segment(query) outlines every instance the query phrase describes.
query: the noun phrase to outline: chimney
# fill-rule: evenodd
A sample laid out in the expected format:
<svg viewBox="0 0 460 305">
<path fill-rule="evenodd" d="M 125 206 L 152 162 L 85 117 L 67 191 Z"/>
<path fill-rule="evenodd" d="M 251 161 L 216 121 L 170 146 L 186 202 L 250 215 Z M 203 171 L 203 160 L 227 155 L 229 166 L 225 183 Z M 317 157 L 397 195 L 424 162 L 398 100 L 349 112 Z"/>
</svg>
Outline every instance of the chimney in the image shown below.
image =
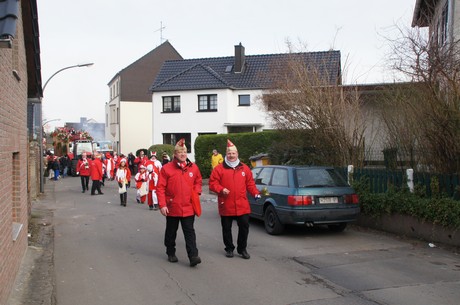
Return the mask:
<svg viewBox="0 0 460 305">
<path fill-rule="evenodd" d="M 234 71 L 235 73 L 239 73 L 243 72 L 243 70 L 245 63 L 245 50 L 244 45 L 243 47 L 240 41 L 239 45 L 235 45 L 235 58 Z"/>
</svg>

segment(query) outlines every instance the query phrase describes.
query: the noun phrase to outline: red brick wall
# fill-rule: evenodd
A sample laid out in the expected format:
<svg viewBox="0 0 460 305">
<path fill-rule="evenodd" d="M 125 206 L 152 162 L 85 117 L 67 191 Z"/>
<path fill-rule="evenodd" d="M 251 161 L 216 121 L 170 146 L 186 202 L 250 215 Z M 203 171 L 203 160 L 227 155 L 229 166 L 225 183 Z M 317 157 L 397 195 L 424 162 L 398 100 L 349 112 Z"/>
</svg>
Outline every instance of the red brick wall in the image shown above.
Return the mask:
<svg viewBox="0 0 460 305">
<path fill-rule="evenodd" d="M 28 169 L 27 164 L 27 153 L 28 149 L 27 138 L 27 71 L 22 22 L 21 16 L 17 22 L 17 32 L 13 42 L 14 46 L 12 49 L 6 48 L 0 48 L 0 162 L 2 169 L 0 177 L 0 304 L 6 304 L 9 295 L 13 286 L 18 270 L 27 248 L 28 209 L 27 178 Z M 24 225 L 17 239 L 13 242 L 13 221 Z M 14 69 L 17 73 L 15 77 L 13 73 Z"/>
</svg>

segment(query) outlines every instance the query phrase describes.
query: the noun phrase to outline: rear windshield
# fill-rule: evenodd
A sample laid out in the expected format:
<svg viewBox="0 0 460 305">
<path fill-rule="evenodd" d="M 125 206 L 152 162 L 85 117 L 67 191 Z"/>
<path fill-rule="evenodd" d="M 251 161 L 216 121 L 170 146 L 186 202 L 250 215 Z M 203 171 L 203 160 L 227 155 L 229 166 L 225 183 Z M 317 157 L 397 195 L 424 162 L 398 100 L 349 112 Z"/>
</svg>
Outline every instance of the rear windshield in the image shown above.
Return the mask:
<svg viewBox="0 0 460 305">
<path fill-rule="evenodd" d="M 345 180 L 337 170 L 333 169 L 307 168 L 303 169 L 296 169 L 296 175 L 299 188 L 300 187 L 332 187 L 337 186 L 341 187 L 348 186 L 347 182 Z"/>
</svg>

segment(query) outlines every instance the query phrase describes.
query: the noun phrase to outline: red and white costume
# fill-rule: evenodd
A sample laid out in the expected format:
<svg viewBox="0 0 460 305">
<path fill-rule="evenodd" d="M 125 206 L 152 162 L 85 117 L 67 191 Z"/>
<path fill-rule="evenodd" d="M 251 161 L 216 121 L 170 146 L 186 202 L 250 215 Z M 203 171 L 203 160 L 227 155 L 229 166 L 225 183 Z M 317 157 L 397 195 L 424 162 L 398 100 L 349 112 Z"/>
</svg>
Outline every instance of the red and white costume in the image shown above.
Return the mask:
<svg viewBox="0 0 460 305">
<path fill-rule="evenodd" d="M 156 192 L 156 188 L 158 183 L 159 175 L 159 169 L 152 163 L 154 162 L 150 162 L 147 166 L 148 178 L 148 187 L 149 191 L 148 196 L 148 202 L 149 208 L 157 208 L 158 206 L 158 200 Z"/>
<path fill-rule="evenodd" d="M 113 161 L 112 157 L 110 153 L 106 153 L 106 160 L 105 158 L 104 163 L 106 170 L 106 175 L 109 180 L 112 180 L 114 176 L 113 165 Z"/>
<path fill-rule="evenodd" d="M 135 175 L 136 187 L 137 190 L 136 199 L 138 203 L 145 203 L 146 198 L 149 193 L 148 176 L 145 166 L 141 165 L 138 173 Z"/>
<path fill-rule="evenodd" d="M 152 154 L 150 160 L 158 170 L 159 173 L 162 167 L 162 162 L 157 159 L 157 155 L 156 152 L 152 152 Z"/>
</svg>

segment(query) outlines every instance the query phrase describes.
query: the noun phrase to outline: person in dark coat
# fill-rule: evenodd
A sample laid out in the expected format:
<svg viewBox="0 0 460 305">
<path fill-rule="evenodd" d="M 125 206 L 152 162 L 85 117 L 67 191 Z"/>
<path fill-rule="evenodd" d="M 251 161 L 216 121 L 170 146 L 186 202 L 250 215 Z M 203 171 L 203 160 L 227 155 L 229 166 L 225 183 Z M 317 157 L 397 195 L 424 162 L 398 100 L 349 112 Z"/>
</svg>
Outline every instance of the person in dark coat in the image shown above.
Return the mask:
<svg viewBox="0 0 460 305">
<path fill-rule="evenodd" d="M 59 179 L 60 173 L 60 166 L 59 161 L 57 156 L 54 156 L 52 160 L 52 164 L 51 167 L 54 172 L 54 181 L 57 181 Z"/>
</svg>

